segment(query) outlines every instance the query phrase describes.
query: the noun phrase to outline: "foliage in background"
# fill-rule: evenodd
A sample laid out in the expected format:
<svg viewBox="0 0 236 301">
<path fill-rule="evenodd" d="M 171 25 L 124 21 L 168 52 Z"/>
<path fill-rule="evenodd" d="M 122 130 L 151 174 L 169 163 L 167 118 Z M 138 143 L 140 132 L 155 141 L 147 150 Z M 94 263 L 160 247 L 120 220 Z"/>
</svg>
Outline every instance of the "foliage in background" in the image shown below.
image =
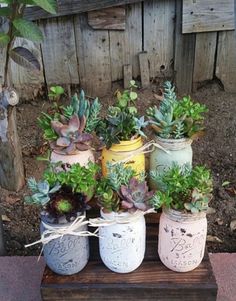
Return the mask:
<svg viewBox="0 0 236 301">
<path fill-rule="evenodd" d="M 18 64 L 26 68 L 40 70 L 40 65 L 37 59 L 32 52 L 22 46 L 13 48 L 14 40 L 18 37 L 27 39 L 34 42 L 41 42 L 43 39 L 43 35 L 40 29 L 35 23 L 24 18 L 24 12 L 26 5 L 32 5 L 37 6 L 52 14 L 56 13 L 57 4 L 57 0 L 1 0 L 0 4 L 6 4 L 6 7 L 0 7 L 0 15 L 6 18 L 8 22 L 8 31 L 0 31 L 0 48 L 6 48 L 6 60 L 4 72 L 4 86 L 6 87 L 8 84 L 8 74 L 9 62 L 10 58 Z"/>
<path fill-rule="evenodd" d="M 43 137 L 50 142 L 51 148 L 63 154 L 74 154 L 79 150 L 81 151 L 86 150 L 90 147 L 89 144 L 92 138 L 91 134 L 97 127 L 100 121 L 100 117 L 101 105 L 97 98 L 91 103 L 85 97 L 84 91 L 82 90 L 78 99 L 77 93 L 72 98 L 69 106 L 60 106 L 54 107 L 54 110 L 50 114 L 42 112 L 41 116 L 38 120 L 39 125 L 44 131 Z"/>
<path fill-rule="evenodd" d="M 190 166 L 188 165 L 181 167 L 177 165 L 173 165 L 173 167 L 167 170 L 165 173 L 161 174 L 156 171 L 152 171 L 150 175 L 155 182 L 158 183 L 160 190 L 156 192 L 156 193 L 152 201 L 154 207 L 158 209 L 163 206 L 170 207 L 177 210 L 186 210 L 192 213 L 196 213 L 200 211 L 206 210 L 208 208 L 208 204 L 212 197 L 212 192 L 213 188 L 212 179 L 210 171 L 203 166 L 196 166 L 191 170 Z M 160 187 L 160 183 L 162 184 Z"/>
<path fill-rule="evenodd" d="M 112 212 L 126 211 L 133 212 L 138 209 L 144 211 L 148 209 L 150 201 L 154 194 L 154 192 L 149 192 L 148 187 L 145 181 L 144 177 L 139 180 L 135 178 L 135 173 L 131 167 L 128 167 L 118 163 L 114 165 L 108 164 L 108 173 L 106 177 L 102 177 L 98 182 L 97 188 L 96 195 L 98 199 L 98 204 L 107 212 Z"/>
<path fill-rule="evenodd" d="M 147 113 L 150 120 L 150 123 L 154 131 L 159 137 L 169 139 L 194 138 L 200 136 L 203 132 L 204 129 L 203 124 L 204 118 L 203 113 L 207 112 L 206 106 L 199 103 L 193 102 L 190 97 L 184 97 L 180 100 L 177 100 L 175 92 L 175 87 L 171 83 L 167 81 L 164 85 L 164 97 L 160 104 L 159 109 L 156 106 L 148 108 Z"/>
<path fill-rule="evenodd" d="M 140 135 L 145 136 L 144 132 L 141 130 L 149 124 L 144 121 L 144 117 L 138 118 L 136 103 L 138 95 L 134 90 L 134 88 L 138 88 L 133 80 L 130 83 L 130 88 L 122 93 L 117 89 L 116 94 L 117 99 L 114 106 L 109 106 L 107 114 L 105 118 L 100 122 L 96 132 L 98 135 L 104 142 L 107 148 L 110 148 L 112 144 L 119 143 L 121 141 L 130 140 L 136 138 Z"/>
</svg>

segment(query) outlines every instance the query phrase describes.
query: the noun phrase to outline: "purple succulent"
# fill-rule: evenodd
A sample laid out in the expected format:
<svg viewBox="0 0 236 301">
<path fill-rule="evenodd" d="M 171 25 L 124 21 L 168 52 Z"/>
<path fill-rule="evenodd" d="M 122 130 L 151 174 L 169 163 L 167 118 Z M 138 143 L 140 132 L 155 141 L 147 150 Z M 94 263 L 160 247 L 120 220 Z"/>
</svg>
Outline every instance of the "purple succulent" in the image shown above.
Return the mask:
<svg viewBox="0 0 236 301">
<path fill-rule="evenodd" d="M 148 203 L 149 200 L 153 197 L 154 193 L 154 191 L 148 191 L 148 187 L 146 182 L 145 181 L 141 182 L 138 181 L 138 179 L 134 178 L 131 178 L 128 185 L 127 186 L 123 185 L 122 184 L 119 191 L 119 195 L 122 200 L 121 204 L 124 209 L 138 209 L 144 211 L 148 209 L 149 208 Z"/>
<path fill-rule="evenodd" d="M 52 127 L 59 137 L 56 141 L 51 143 L 51 148 L 57 152 L 63 154 L 75 154 L 79 151 L 84 151 L 89 149 L 88 142 L 92 140 L 92 135 L 83 132 L 85 128 L 86 122 L 86 118 L 87 117 L 83 116 L 79 119 L 78 115 L 73 115 L 67 124 L 59 121 L 51 121 L 51 125 Z"/>
</svg>

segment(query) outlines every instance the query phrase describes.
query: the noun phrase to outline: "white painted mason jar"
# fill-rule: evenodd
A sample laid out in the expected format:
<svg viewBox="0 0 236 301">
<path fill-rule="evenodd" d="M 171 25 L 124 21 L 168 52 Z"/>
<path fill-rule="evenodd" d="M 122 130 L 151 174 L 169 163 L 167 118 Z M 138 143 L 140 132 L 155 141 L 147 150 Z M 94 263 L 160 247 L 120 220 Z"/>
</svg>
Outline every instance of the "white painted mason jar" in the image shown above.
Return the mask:
<svg viewBox="0 0 236 301">
<path fill-rule="evenodd" d="M 101 258 L 103 262 L 108 268 L 114 272 L 121 273 L 128 273 L 133 271 L 138 268 L 141 264 L 144 258 L 146 242 L 146 227 L 144 215 L 140 215 L 136 220 L 126 223 L 117 223 L 112 225 L 99 227 L 99 249 Z M 121 213 L 112 212 L 110 213 L 104 213 L 101 209 L 101 216 L 106 220 L 112 220 L 118 217 L 125 218 L 130 216 L 131 214 L 127 212 Z"/>
<path fill-rule="evenodd" d="M 165 266 L 170 269 L 177 272 L 187 272 L 192 270 L 199 266 L 204 256 L 207 232 L 207 221 L 205 212 L 200 212 L 195 214 L 189 213 L 184 213 L 171 209 L 164 208 L 160 218 L 158 244 L 158 252 L 160 259 Z"/>
<path fill-rule="evenodd" d="M 184 164 L 188 164 L 192 167 L 192 160 L 193 154 L 191 145 L 193 140 L 187 138 L 179 139 L 164 139 L 156 136 L 155 142 L 161 146 L 164 150 L 160 149 L 162 148 L 155 147 L 154 151 L 150 155 L 150 171 L 157 171 L 161 173 L 165 172 L 168 168 L 172 167 L 174 163 L 178 164 L 179 166 L 183 166 Z M 156 183 L 150 178 L 150 188 L 154 189 L 158 188 L 158 183 Z"/>
<path fill-rule="evenodd" d="M 61 154 L 55 151 L 52 151 L 50 159 L 51 162 L 54 163 L 61 162 L 65 164 L 70 164 L 70 165 L 78 163 L 82 166 L 87 166 L 90 161 L 94 163 L 95 161 L 94 155 L 91 149 L 84 151 L 80 151 L 76 154 L 69 155 Z"/>
<path fill-rule="evenodd" d="M 67 234 L 60 237 L 52 240 L 43 246 L 44 259 L 48 267 L 54 272 L 61 275 L 71 275 L 79 272 L 87 265 L 89 257 L 89 241 L 88 236 L 80 236 Z M 60 224 L 52 224 L 48 222 L 42 221 L 40 227 L 41 234 L 48 229 L 55 229 L 56 232 L 59 228 L 69 227 L 73 222 L 68 223 L 68 222 Z M 83 225 L 74 231 L 78 232 L 83 231 L 87 231 L 87 225 Z"/>
</svg>

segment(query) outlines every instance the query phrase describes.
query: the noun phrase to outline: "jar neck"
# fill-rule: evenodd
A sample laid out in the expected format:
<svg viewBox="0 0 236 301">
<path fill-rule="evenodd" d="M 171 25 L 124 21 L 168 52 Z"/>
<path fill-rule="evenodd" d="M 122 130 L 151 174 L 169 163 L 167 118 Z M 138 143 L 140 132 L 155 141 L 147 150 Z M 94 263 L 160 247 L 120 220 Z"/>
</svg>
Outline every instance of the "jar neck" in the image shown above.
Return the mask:
<svg viewBox="0 0 236 301">
<path fill-rule="evenodd" d="M 127 141 L 120 141 L 120 143 L 118 144 L 112 144 L 111 148 L 109 149 L 110 151 L 119 152 L 123 152 L 135 150 L 139 148 L 143 145 L 141 137 L 139 137 L 133 140 Z"/>
<path fill-rule="evenodd" d="M 164 207 L 163 210 L 163 214 L 168 218 L 171 220 L 178 222 L 191 222 L 200 220 L 206 218 L 206 212 L 190 213 L 188 213 L 181 211 L 176 210 L 169 208 Z"/>
<path fill-rule="evenodd" d="M 155 137 L 155 141 L 159 144 L 164 148 L 168 150 L 180 150 L 185 148 L 190 147 L 193 141 L 193 140 L 189 138 L 175 139 L 167 139 L 161 138 L 157 136 Z"/>
</svg>

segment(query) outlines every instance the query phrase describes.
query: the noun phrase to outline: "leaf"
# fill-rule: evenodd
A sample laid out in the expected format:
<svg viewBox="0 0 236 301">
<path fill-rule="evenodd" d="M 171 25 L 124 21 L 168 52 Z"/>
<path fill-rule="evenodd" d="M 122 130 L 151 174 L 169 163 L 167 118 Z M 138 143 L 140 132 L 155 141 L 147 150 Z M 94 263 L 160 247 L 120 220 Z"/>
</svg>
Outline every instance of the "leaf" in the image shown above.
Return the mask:
<svg viewBox="0 0 236 301">
<path fill-rule="evenodd" d="M 1 32 L 0 35 L 0 47 L 4 47 L 5 46 L 9 43 L 10 39 L 10 37 L 6 34 Z"/>
<path fill-rule="evenodd" d="M 46 11 L 52 14 L 56 14 L 57 2 L 56 0 L 33 0 L 34 3 Z"/>
<path fill-rule="evenodd" d="M 135 86 L 135 80 L 131 80 L 130 82 L 130 86 Z"/>
<path fill-rule="evenodd" d="M 11 221 L 6 215 L 2 215 L 1 217 L 3 222 L 10 222 Z"/>
<path fill-rule="evenodd" d="M 132 101 L 136 100 L 138 96 L 136 92 L 131 91 L 130 94 L 130 98 Z"/>
<path fill-rule="evenodd" d="M 0 9 L 0 16 L 2 16 L 6 17 L 10 16 L 11 12 L 11 10 L 7 7 L 3 7 L 1 8 Z"/>
<path fill-rule="evenodd" d="M 229 181 L 225 181 L 222 183 L 222 187 L 228 186 L 230 183 Z"/>
<path fill-rule="evenodd" d="M 22 18 L 18 18 L 13 21 L 13 24 L 16 29 L 22 36 L 23 37 L 34 42 L 41 42 L 43 39 L 43 35 L 41 31 L 38 26 L 34 23 L 30 21 L 26 20 Z"/>
<path fill-rule="evenodd" d="M 51 90 L 54 94 L 59 95 L 60 95 L 64 93 L 64 89 L 60 86 L 52 86 L 54 87 L 50 87 L 50 92 Z"/>
<path fill-rule="evenodd" d="M 13 48 L 9 53 L 12 60 L 21 66 L 32 70 L 36 70 L 40 71 L 41 67 L 40 68 L 40 64 L 36 57 L 34 56 L 32 52 L 25 48 L 18 46 L 20 47 Z"/>
</svg>

